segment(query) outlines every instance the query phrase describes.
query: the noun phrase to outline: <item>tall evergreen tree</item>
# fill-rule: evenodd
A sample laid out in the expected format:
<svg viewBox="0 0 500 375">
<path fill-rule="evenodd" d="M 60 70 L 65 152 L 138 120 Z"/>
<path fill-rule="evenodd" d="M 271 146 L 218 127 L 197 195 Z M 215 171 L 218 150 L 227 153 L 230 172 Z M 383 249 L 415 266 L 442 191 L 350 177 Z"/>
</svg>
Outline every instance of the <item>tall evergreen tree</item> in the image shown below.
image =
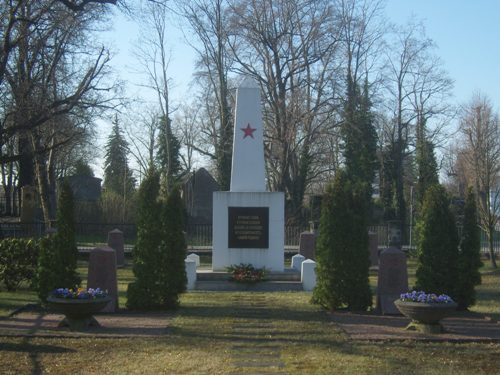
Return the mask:
<svg viewBox="0 0 500 375">
<path fill-rule="evenodd" d="M 104 177 L 103 187 L 109 192 L 114 192 L 121 196 L 130 196 L 135 188 L 135 180 L 131 171 L 128 165 L 128 160 L 127 155 L 129 150 L 128 148 L 128 144 L 123 135 L 117 117 L 115 117 L 111 134 L 109 135 L 108 140 L 105 146 Z"/>
<path fill-rule="evenodd" d="M 39 253 L 37 261 L 37 265 L 35 279 L 35 288 L 40 301 L 45 302 L 50 292 L 58 286 L 57 276 L 55 272 L 57 259 L 52 244 L 52 240 L 48 235 L 47 237 L 41 238 L 39 244 Z"/>
<path fill-rule="evenodd" d="M 337 174 L 333 183 L 328 186 L 322 201 L 322 212 L 320 222 L 320 232 L 318 240 L 316 255 L 317 265 L 316 271 L 317 283 L 313 293 L 313 301 L 328 309 L 333 309 L 345 306 L 351 310 L 366 310 L 371 304 L 371 292 L 368 279 L 369 261 L 366 204 L 363 190 L 356 186 L 345 172 L 341 170 Z"/>
<path fill-rule="evenodd" d="M 74 204 L 73 192 L 68 181 L 64 180 L 61 185 L 61 189 L 59 197 L 56 219 L 57 231 L 54 237 L 54 246 L 58 251 L 58 263 L 60 266 L 56 272 L 60 275 L 60 283 L 64 286 L 72 286 L 79 285 L 81 281 L 77 273 L 77 265 L 78 251 L 76 242 L 75 229 Z"/>
<path fill-rule="evenodd" d="M 184 227 L 184 211 L 179 189 L 175 187 L 166 200 L 159 200 L 160 192 L 160 178 L 158 172 L 151 170 L 141 184 L 138 194 L 138 237 L 134 253 L 134 273 L 136 280 L 128 286 L 127 295 L 127 306 L 132 309 L 147 309 L 154 308 L 169 309 L 176 308 L 179 303 L 179 294 L 185 291 L 187 280 L 185 270 L 186 245 L 183 231 Z"/>
<path fill-rule="evenodd" d="M 415 158 L 417 173 L 417 180 L 415 192 L 416 193 L 417 205 L 420 210 L 421 205 L 422 205 L 426 190 L 431 186 L 439 183 L 438 174 L 438 169 L 434 151 L 434 144 L 427 138 L 425 124 L 425 120 L 420 120 L 417 125 L 416 138 L 416 158 Z"/>
<path fill-rule="evenodd" d="M 78 251 L 75 236 L 74 204 L 72 191 L 69 184 L 66 180 L 60 185 L 60 190 L 56 220 L 57 232 L 52 237 L 43 239 L 40 246 L 40 256 L 37 271 L 37 289 L 40 300 L 45 301 L 49 293 L 56 288 L 64 287 L 71 288 L 80 285 L 81 281 L 77 272 L 77 265 Z"/>
<path fill-rule="evenodd" d="M 184 234 L 184 211 L 183 202 L 177 185 L 170 193 L 164 206 L 162 217 L 163 229 L 161 248 L 161 262 L 163 271 L 161 275 L 159 283 L 162 287 L 162 304 L 168 308 L 176 308 L 179 303 L 179 295 L 186 290 L 187 279 L 185 270 L 186 244 Z"/>
<path fill-rule="evenodd" d="M 368 208 L 371 202 L 372 192 L 372 184 L 374 181 L 377 164 L 377 137 L 376 130 L 373 123 L 373 116 L 371 112 L 371 103 L 368 91 L 368 84 L 366 81 L 362 91 L 349 77 L 347 83 L 347 99 L 344 109 L 344 116 L 342 128 L 342 132 L 344 141 L 344 155 L 347 175 L 361 187 L 365 190 Z"/>
<path fill-rule="evenodd" d="M 160 186 L 159 175 L 155 170 L 151 168 L 139 187 L 138 193 L 137 226 L 137 240 L 133 252 L 134 265 L 133 266 L 133 272 L 136 280 L 128 285 L 127 294 L 127 307 L 134 309 L 142 309 L 157 308 L 161 307 L 162 286 L 157 282 L 161 274 L 165 272 L 160 261 L 162 257 L 160 246 L 162 235 L 162 224 L 160 220 L 161 205 L 158 200 Z"/>
<path fill-rule="evenodd" d="M 417 224 L 419 235 L 417 250 L 418 261 L 416 273 L 416 289 L 423 290 L 428 293 L 447 294 L 455 298 L 456 294 L 456 284 L 458 277 L 458 235 L 454 216 L 449 207 L 449 198 L 444 188 L 440 185 L 435 185 L 427 189 L 419 218 Z"/>
<path fill-rule="evenodd" d="M 369 266 L 368 238 L 367 227 L 371 215 L 372 195 L 372 185 L 375 176 L 376 160 L 376 134 L 373 124 L 368 93 L 368 84 L 365 83 L 363 93 L 348 73 L 347 82 L 347 98 L 344 108 L 342 130 L 344 146 L 345 171 L 338 172 L 334 183 L 326 192 L 323 203 L 317 254 L 317 271 L 318 283 L 313 296 L 314 301 L 328 308 L 337 308 L 345 304 L 350 310 L 364 310 L 371 305 L 371 293 L 368 280 Z"/>
<path fill-rule="evenodd" d="M 394 159 L 394 150 L 393 145 L 390 143 L 383 146 L 383 148 L 380 153 L 380 167 L 379 176 L 380 198 L 383 208 L 383 216 L 384 220 L 392 220 L 396 219 L 396 207 L 394 177 L 395 172 Z"/>
<path fill-rule="evenodd" d="M 481 276 L 479 269 L 482 265 L 480 258 L 480 230 L 478 223 L 476 200 L 472 188 L 469 188 L 465 201 L 463 227 L 461 237 L 458 264 L 458 276 L 456 297 L 459 309 L 466 309 L 475 303 L 476 299 L 475 286 L 481 284 Z"/>
<path fill-rule="evenodd" d="M 168 194 L 177 181 L 181 174 L 182 170 L 180 159 L 180 149 L 181 145 L 177 137 L 172 132 L 170 119 L 162 118 L 160 121 L 160 125 L 157 159 L 161 176 L 161 183 L 165 190 L 165 194 Z"/>
</svg>

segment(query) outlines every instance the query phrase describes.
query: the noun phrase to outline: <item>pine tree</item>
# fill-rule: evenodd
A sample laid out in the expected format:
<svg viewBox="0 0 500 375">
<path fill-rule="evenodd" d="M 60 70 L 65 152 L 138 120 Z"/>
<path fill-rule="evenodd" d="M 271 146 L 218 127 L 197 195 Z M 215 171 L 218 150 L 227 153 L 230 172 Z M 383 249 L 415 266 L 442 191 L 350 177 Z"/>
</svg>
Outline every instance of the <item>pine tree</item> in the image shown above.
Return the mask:
<svg viewBox="0 0 500 375">
<path fill-rule="evenodd" d="M 136 280 L 128 285 L 127 296 L 127 307 L 131 309 L 144 309 L 157 308 L 161 307 L 162 285 L 158 283 L 161 273 L 165 272 L 160 261 L 162 256 L 160 248 L 162 233 L 162 224 L 160 220 L 161 205 L 158 200 L 160 185 L 158 173 L 151 168 L 139 187 L 138 194 L 137 231 L 137 240 L 133 252 L 133 272 Z"/>
<path fill-rule="evenodd" d="M 319 304 L 328 309 L 333 309 L 345 306 L 351 310 L 366 310 L 371 304 L 371 292 L 368 279 L 369 261 L 367 224 L 364 191 L 351 182 L 344 171 L 339 171 L 333 183 L 328 186 L 322 201 L 322 212 L 320 222 L 320 232 L 317 245 L 316 255 L 317 265 L 316 269 L 317 283 L 313 293 L 313 302 Z"/>
<path fill-rule="evenodd" d="M 417 249 L 418 262 L 416 273 L 417 280 L 416 289 L 422 290 L 428 293 L 447 294 L 454 298 L 456 294 L 458 251 L 458 235 L 454 217 L 450 209 L 448 197 L 444 188 L 440 185 L 435 185 L 427 189 L 418 222 L 419 239 Z"/>
<path fill-rule="evenodd" d="M 474 304 L 476 300 L 475 286 L 481 284 L 481 276 L 479 269 L 482 265 L 480 258 L 480 231 L 478 223 L 476 203 L 476 199 L 472 189 L 470 188 L 466 197 L 464 211 L 464 216 L 458 262 L 458 274 L 456 300 L 459 309 L 466 309 Z"/>
<path fill-rule="evenodd" d="M 135 188 L 135 181 L 132 172 L 128 166 L 127 154 L 128 152 L 128 144 L 123 135 L 119 125 L 117 117 L 115 117 L 111 134 L 109 136 L 105 148 L 104 180 L 103 187 L 108 192 L 113 192 L 123 197 L 129 197 L 133 192 Z"/>
<path fill-rule="evenodd" d="M 184 208 L 179 188 L 177 185 L 168 196 L 163 212 L 163 240 L 161 246 L 162 257 L 161 260 L 163 271 L 161 275 L 160 283 L 163 292 L 162 297 L 162 304 L 168 308 L 176 308 L 179 303 L 179 295 L 186 290 L 187 279 L 185 270 L 186 244 L 184 234 Z"/>
</svg>

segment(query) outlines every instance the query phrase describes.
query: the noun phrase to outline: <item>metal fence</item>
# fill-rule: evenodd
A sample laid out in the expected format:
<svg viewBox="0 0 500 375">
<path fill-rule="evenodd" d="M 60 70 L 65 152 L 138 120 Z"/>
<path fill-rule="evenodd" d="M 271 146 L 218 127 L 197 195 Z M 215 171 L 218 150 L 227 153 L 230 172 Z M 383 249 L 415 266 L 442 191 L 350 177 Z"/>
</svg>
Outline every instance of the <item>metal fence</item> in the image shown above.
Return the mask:
<svg viewBox="0 0 500 375">
<path fill-rule="evenodd" d="M 76 223 L 76 237 L 79 247 L 89 249 L 98 244 L 106 244 L 108 232 L 115 229 L 121 230 L 124 234 L 126 249 L 130 250 L 135 243 L 137 236 L 137 232 L 136 225 L 131 223 Z M 32 223 L 9 222 L 0 224 L 0 238 L 13 237 L 31 237 L 38 238 L 44 235 L 45 231 L 45 226 L 42 222 Z M 186 235 L 187 243 L 190 249 L 201 249 L 210 250 L 212 245 L 212 225 L 189 225 L 186 229 Z M 307 228 L 296 226 L 285 226 L 285 248 L 289 250 L 298 249 L 300 236 L 300 233 L 307 230 Z M 391 229 L 389 225 L 369 226 L 369 231 L 377 234 L 378 242 L 379 247 L 383 248 L 388 246 L 391 233 Z M 406 243 L 403 243 L 403 248 L 415 248 L 415 238 L 414 227 L 410 228 L 409 225 L 406 229 Z M 488 240 L 485 232 L 481 232 L 481 253 L 486 254 L 489 252 L 488 247 Z M 500 230 L 495 232 L 494 241 L 494 250 L 496 255 L 500 257 Z"/>
<path fill-rule="evenodd" d="M 32 238 L 38 238 L 45 234 L 45 226 L 43 222 L 28 223 L 12 222 L 6 222 L 0 224 L 0 238 L 11 238 L 9 237 L 17 238 L 23 238 L 27 237 Z"/>
<path fill-rule="evenodd" d="M 10 210 L 7 210 L 7 198 L 4 196 L 0 196 L 0 216 L 10 216 L 17 217 L 19 214 L 19 208 L 16 201 L 13 199 L 10 200 Z"/>
<path fill-rule="evenodd" d="M 187 242 L 189 246 L 194 247 L 212 247 L 212 225 L 201 225 L 197 224 L 195 225 L 188 225 L 186 229 Z M 298 247 L 299 243 L 300 233 L 306 230 L 306 228 L 297 226 L 285 226 L 285 247 Z"/>
</svg>

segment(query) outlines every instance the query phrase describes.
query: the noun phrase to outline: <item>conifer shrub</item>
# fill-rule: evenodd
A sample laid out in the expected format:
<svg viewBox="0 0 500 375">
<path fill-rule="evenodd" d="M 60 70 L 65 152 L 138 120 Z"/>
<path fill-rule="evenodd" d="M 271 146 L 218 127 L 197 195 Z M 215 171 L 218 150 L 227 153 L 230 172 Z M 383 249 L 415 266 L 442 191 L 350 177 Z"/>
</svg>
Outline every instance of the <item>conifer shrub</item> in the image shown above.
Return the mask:
<svg viewBox="0 0 500 375">
<path fill-rule="evenodd" d="M 160 285 L 162 285 L 162 304 L 167 308 L 176 308 L 179 304 L 179 295 L 186 290 L 187 278 L 185 270 L 186 246 L 186 242 L 184 232 L 184 208 L 179 188 L 177 185 L 169 194 L 163 210 L 163 240 L 161 244 L 163 272 L 160 279 Z"/>
<path fill-rule="evenodd" d="M 456 301 L 458 304 L 458 308 L 463 310 L 474 304 L 476 300 L 475 286 L 481 284 L 481 276 L 479 269 L 482 265 L 480 258 L 480 230 L 478 224 L 476 201 L 473 191 L 469 189 L 465 200 L 463 224 L 460 243 L 458 262 L 458 275 L 456 295 Z"/>
<path fill-rule="evenodd" d="M 317 283 L 313 293 L 312 301 L 328 309 L 335 309 L 343 307 L 357 311 L 365 310 L 371 306 L 371 293 L 368 276 L 369 268 L 369 259 L 366 206 L 365 191 L 359 186 L 350 181 L 344 171 L 339 171 L 333 183 L 328 186 L 322 201 L 322 210 L 320 222 L 320 232 L 317 245 L 316 256 L 317 265 L 316 269 Z"/>
<path fill-rule="evenodd" d="M 57 231 L 52 237 L 43 239 L 40 244 L 40 252 L 37 270 L 37 291 L 40 299 L 45 302 L 48 295 L 51 291 L 57 288 L 72 288 L 80 285 L 81 280 L 77 272 L 77 267 L 78 251 L 75 236 L 74 204 L 73 195 L 70 185 L 67 181 L 63 181 L 60 188 L 56 218 L 56 225 Z"/>
<path fill-rule="evenodd" d="M 456 293 L 458 254 L 458 235 L 454 217 L 450 209 L 449 198 L 444 188 L 437 184 L 432 186 L 426 191 L 419 219 L 417 225 L 419 234 L 417 252 L 416 289 L 435 294 L 446 294 L 455 299 Z"/>
<path fill-rule="evenodd" d="M 161 209 L 161 205 L 158 199 L 160 184 L 159 174 L 155 170 L 150 170 L 148 174 L 141 184 L 138 191 L 137 228 L 137 239 L 136 244 L 133 250 L 133 272 L 136 280 L 128 285 L 127 294 L 127 307 L 131 309 L 141 310 L 159 308 L 161 305 L 162 286 L 158 281 L 162 272 L 166 271 L 162 269 L 160 245 L 162 237 Z"/>
</svg>

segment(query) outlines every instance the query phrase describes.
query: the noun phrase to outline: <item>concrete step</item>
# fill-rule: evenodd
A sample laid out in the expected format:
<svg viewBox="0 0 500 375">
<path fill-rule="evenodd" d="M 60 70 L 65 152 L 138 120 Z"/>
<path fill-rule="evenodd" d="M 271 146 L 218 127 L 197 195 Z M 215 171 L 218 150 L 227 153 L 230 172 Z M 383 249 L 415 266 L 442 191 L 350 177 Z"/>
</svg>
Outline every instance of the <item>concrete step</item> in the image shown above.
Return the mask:
<svg viewBox="0 0 500 375">
<path fill-rule="evenodd" d="M 249 284 L 227 281 L 205 280 L 197 280 L 195 286 L 195 290 L 212 291 L 303 291 L 302 283 L 295 281 L 266 281 L 253 284 Z"/>
<path fill-rule="evenodd" d="M 300 282 L 301 278 L 300 272 L 293 269 L 288 268 L 281 272 L 271 272 L 266 274 L 265 277 L 266 281 L 293 281 Z M 226 272 L 220 272 L 209 270 L 197 270 L 197 281 L 226 281 L 230 279 L 230 273 Z"/>
</svg>

